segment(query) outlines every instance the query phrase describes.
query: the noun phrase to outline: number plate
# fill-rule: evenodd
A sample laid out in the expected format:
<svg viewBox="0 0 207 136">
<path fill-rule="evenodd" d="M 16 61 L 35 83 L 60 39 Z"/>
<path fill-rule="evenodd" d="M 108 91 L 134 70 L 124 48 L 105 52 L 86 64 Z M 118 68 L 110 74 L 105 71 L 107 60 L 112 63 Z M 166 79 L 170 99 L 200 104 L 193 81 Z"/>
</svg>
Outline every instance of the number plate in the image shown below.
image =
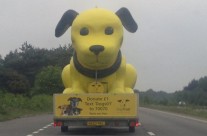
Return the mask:
<svg viewBox="0 0 207 136">
<path fill-rule="evenodd" d="M 87 124 L 87 126 L 105 126 L 105 122 L 103 121 L 88 121 Z"/>
</svg>

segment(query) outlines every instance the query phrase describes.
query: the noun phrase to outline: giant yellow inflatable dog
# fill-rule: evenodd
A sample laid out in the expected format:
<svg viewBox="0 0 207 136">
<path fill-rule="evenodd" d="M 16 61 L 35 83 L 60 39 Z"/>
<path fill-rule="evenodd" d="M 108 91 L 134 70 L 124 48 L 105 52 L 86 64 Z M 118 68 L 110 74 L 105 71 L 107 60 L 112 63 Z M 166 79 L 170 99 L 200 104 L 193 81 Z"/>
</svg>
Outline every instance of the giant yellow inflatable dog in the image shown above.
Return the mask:
<svg viewBox="0 0 207 136">
<path fill-rule="evenodd" d="M 138 27 L 136 23 L 127 8 L 123 8 L 119 9 L 116 13 L 105 9 L 98 8 L 94 8 L 83 12 L 79 14 L 75 10 L 70 10 L 66 11 L 62 17 L 57 25 L 55 32 L 56 37 L 59 37 L 64 34 L 67 29 L 71 26 L 71 33 L 72 45 L 75 51 L 74 55 L 70 62 L 63 70 L 62 74 L 62 78 L 65 88 L 64 93 L 129 93 L 133 93 L 133 88 L 135 84 L 137 76 L 135 70 L 132 65 L 126 64 L 126 60 L 122 55 L 120 49 L 123 39 L 123 26 L 130 32 L 136 32 Z"/>
</svg>

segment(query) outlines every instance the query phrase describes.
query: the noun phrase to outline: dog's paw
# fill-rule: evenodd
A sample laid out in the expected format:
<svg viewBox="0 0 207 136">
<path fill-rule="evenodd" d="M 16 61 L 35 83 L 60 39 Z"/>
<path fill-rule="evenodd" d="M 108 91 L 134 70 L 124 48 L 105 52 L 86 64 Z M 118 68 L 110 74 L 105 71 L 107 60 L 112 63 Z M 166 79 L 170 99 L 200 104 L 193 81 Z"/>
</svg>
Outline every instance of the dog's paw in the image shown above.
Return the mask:
<svg viewBox="0 0 207 136">
<path fill-rule="evenodd" d="M 125 93 L 134 93 L 133 89 L 131 88 L 125 88 Z"/>
<path fill-rule="evenodd" d="M 73 92 L 72 88 L 65 88 L 63 92 L 63 94 L 68 94 L 73 93 Z"/>
<path fill-rule="evenodd" d="M 111 93 L 116 94 L 125 93 L 125 92 L 124 88 L 116 88 L 108 92 Z"/>
<path fill-rule="evenodd" d="M 65 90 L 64 88 L 63 94 L 78 94 L 85 93 L 85 92 L 78 89 L 66 88 Z"/>
</svg>

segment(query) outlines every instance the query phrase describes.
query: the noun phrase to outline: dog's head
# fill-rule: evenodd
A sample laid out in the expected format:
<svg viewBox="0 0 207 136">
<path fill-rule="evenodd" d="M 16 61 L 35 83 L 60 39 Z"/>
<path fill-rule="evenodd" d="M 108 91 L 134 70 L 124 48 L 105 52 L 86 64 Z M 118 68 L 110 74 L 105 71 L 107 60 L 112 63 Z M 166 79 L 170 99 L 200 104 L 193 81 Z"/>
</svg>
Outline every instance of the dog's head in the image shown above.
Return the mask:
<svg viewBox="0 0 207 136">
<path fill-rule="evenodd" d="M 77 57 L 78 61 L 85 67 L 91 69 L 102 69 L 110 67 L 116 61 L 123 39 L 123 26 L 130 32 L 136 32 L 138 27 L 136 23 L 130 13 L 128 9 L 124 8 L 119 9 L 116 13 L 105 9 L 98 8 L 94 8 L 83 12 L 79 14 L 75 10 L 70 10 L 66 11 L 57 25 L 55 33 L 56 37 L 59 37 L 64 34 L 67 29 L 71 26 L 71 36 L 72 44 L 75 50 Z"/>
<path fill-rule="evenodd" d="M 68 114 L 69 106 L 70 105 L 60 105 L 62 106 L 58 106 L 58 109 L 62 110 L 61 111 L 61 115 L 67 115 Z"/>
<path fill-rule="evenodd" d="M 80 101 L 81 103 L 82 101 L 82 99 L 80 98 L 74 97 L 72 97 L 67 100 L 70 102 L 70 106 L 75 107 L 77 107 Z"/>
</svg>

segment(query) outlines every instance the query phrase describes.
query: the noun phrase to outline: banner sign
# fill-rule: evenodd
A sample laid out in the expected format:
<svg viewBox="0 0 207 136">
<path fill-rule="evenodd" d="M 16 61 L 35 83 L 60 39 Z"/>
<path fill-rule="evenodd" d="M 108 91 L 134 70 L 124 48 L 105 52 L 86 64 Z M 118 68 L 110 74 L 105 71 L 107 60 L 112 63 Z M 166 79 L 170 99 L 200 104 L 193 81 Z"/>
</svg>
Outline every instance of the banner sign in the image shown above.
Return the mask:
<svg viewBox="0 0 207 136">
<path fill-rule="evenodd" d="M 137 94 L 55 94 L 53 99 L 54 103 L 54 111 L 55 117 L 74 117 L 78 116 L 83 117 L 131 117 L 136 117 L 137 115 L 137 110 L 138 106 L 137 99 Z"/>
</svg>

